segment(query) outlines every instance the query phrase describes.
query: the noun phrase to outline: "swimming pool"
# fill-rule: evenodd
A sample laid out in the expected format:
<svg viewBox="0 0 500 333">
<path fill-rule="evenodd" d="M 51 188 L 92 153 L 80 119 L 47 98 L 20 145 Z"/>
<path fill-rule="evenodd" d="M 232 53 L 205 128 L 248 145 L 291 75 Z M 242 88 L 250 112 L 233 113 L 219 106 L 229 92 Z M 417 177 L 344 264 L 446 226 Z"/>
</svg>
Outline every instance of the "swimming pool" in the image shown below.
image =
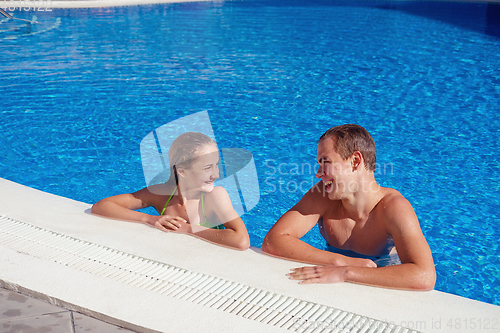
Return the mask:
<svg viewBox="0 0 500 333">
<path fill-rule="evenodd" d="M 278 217 L 293 205 L 314 181 L 316 140 L 328 127 L 344 123 L 357 123 L 369 129 L 378 146 L 378 182 L 397 189 L 412 202 L 434 255 L 438 276 L 436 289 L 500 305 L 500 225 L 500 159 L 498 155 L 500 88 L 500 32 L 499 5 L 479 3 L 399 2 L 268 1 L 264 0 L 157 5 L 95 9 L 54 10 L 49 12 L 14 12 L 15 16 L 30 19 L 35 14 L 39 23 L 31 28 L 38 35 L 27 35 L 24 27 L 3 20 L 0 26 L 1 147 L 0 176 L 38 189 L 90 203 L 109 195 L 132 191 L 144 186 L 139 147 L 142 138 L 154 129 L 174 119 L 208 109 L 219 146 L 245 148 L 253 153 L 260 181 L 260 203 L 243 217 L 251 235 L 252 246 L 261 246 L 263 237 Z M 327 247 L 316 228 L 304 237 L 306 241 L 321 248 Z M 59 17 L 61 25 L 52 28 Z"/>
</svg>

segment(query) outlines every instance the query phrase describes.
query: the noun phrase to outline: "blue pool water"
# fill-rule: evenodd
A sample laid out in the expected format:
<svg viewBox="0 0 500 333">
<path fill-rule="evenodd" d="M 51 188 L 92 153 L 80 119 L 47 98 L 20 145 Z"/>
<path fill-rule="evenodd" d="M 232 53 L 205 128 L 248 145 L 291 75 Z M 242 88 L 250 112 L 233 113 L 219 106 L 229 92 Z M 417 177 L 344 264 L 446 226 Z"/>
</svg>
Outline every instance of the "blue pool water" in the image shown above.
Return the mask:
<svg viewBox="0 0 500 333">
<path fill-rule="evenodd" d="M 90 203 L 110 195 L 133 191 L 145 186 L 138 146 L 143 137 L 154 129 L 175 119 L 208 109 L 219 146 L 245 148 L 253 153 L 260 182 L 260 203 L 244 217 L 254 246 L 261 246 L 263 237 L 279 216 L 292 206 L 314 181 L 316 140 L 327 128 L 344 123 L 357 123 L 369 129 L 378 145 L 378 182 L 397 189 L 413 203 L 424 233 L 432 249 L 438 275 L 436 289 L 500 305 L 500 161 L 498 146 L 500 91 L 500 5 L 477 3 L 402 2 L 266 1 L 210 2 L 94 9 L 56 10 L 45 12 L 14 11 L 16 17 L 31 19 L 35 14 L 39 23 L 32 26 L 31 32 L 17 22 L 0 20 L 0 148 L 0 176 L 41 190 Z M 317 247 L 327 248 L 316 228 L 303 238 Z"/>
</svg>

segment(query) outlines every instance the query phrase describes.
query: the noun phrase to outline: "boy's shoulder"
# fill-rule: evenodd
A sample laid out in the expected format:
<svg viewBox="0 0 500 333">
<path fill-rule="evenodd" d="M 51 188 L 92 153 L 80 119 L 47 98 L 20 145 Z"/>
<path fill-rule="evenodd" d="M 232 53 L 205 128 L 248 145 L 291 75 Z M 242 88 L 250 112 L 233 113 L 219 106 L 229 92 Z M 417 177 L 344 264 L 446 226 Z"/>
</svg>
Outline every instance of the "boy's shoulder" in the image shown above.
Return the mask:
<svg viewBox="0 0 500 333">
<path fill-rule="evenodd" d="M 377 205 L 378 215 L 382 217 L 385 223 L 395 224 L 399 224 L 405 221 L 417 221 L 414 210 L 410 202 L 398 191 L 394 189 L 390 188 L 384 188 L 384 195 Z"/>
<path fill-rule="evenodd" d="M 388 209 L 392 209 L 396 208 L 401 205 L 406 206 L 406 205 L 410 205 L 411 206 L 409 202 L 400 192 L 395 189 L 391 188 L 387 188 L 383 187 L 382 189 L 384 192 L 383 196 L 379 202 L 379 205 L 382 204 L 382 207 Z"/>
</svg>

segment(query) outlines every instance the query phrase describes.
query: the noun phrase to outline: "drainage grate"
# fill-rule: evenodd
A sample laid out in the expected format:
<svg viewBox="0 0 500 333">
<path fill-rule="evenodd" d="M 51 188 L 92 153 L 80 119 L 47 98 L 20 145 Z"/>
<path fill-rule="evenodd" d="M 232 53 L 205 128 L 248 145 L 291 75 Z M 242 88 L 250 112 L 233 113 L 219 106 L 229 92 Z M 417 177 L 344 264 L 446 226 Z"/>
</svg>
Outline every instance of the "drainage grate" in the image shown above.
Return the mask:
<svg viewBox="0 0 500 333">
<path fill-rule="evenodd" d="M 169 296 L 210 307 L 263 323 L 299 332 L 346 332 L 369 333 L 381 332 L 402 333 L 418 333 L 409 329 L 326 306 L 267 291 L 202 273 L 198 273 L 156 261 L 133 255 L 57 233 L 0 215 L 0 244 L 22 253 L 62 264 L 83 271 Z"/>
</svg>

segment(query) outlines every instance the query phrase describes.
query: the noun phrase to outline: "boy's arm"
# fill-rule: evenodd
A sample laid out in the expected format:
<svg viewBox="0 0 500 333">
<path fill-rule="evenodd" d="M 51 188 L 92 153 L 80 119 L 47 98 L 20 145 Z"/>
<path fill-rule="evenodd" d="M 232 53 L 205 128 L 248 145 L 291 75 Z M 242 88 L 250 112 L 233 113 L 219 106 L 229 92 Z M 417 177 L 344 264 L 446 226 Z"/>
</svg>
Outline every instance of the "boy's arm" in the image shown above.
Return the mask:
<svg viewBox="0 0 500 333">
<path fill-rule="evenodd" d="M 401 196 L 386 203 L 387 210 L 384 215 L 387 219 L 387 228 L 393 239 L 402 264 L 377 268 L 356 267 L 348 266 L 342 267 L 324 266 L 300 268 L 289 274 L 291 279 L 302 280 L 302 283 L 322 283 L 349 282 L 400 289 L 423 290 L 433 290 L 436 279 L 436 274 L 430 249 L 422 233 L 416 216 L 409 202 Z"/>
<path fill-rule="evenodd" d="M 318 221 L 324 214 L 325 209 L 332 202 L 313 186 L 298 203 L 282 216 L 270 230 L 263 241 L 262 250 L 266 253 L 275 256 L 282 257 L 307 263 L 315 264 L 340 266 L 353 265 L 372 267 L 376 266 L 372 261 L 367 259 L 351 258 L 338 254 L 318 249 L 300 240 L 309 230 L 313 228 Z"/>
</svg>

